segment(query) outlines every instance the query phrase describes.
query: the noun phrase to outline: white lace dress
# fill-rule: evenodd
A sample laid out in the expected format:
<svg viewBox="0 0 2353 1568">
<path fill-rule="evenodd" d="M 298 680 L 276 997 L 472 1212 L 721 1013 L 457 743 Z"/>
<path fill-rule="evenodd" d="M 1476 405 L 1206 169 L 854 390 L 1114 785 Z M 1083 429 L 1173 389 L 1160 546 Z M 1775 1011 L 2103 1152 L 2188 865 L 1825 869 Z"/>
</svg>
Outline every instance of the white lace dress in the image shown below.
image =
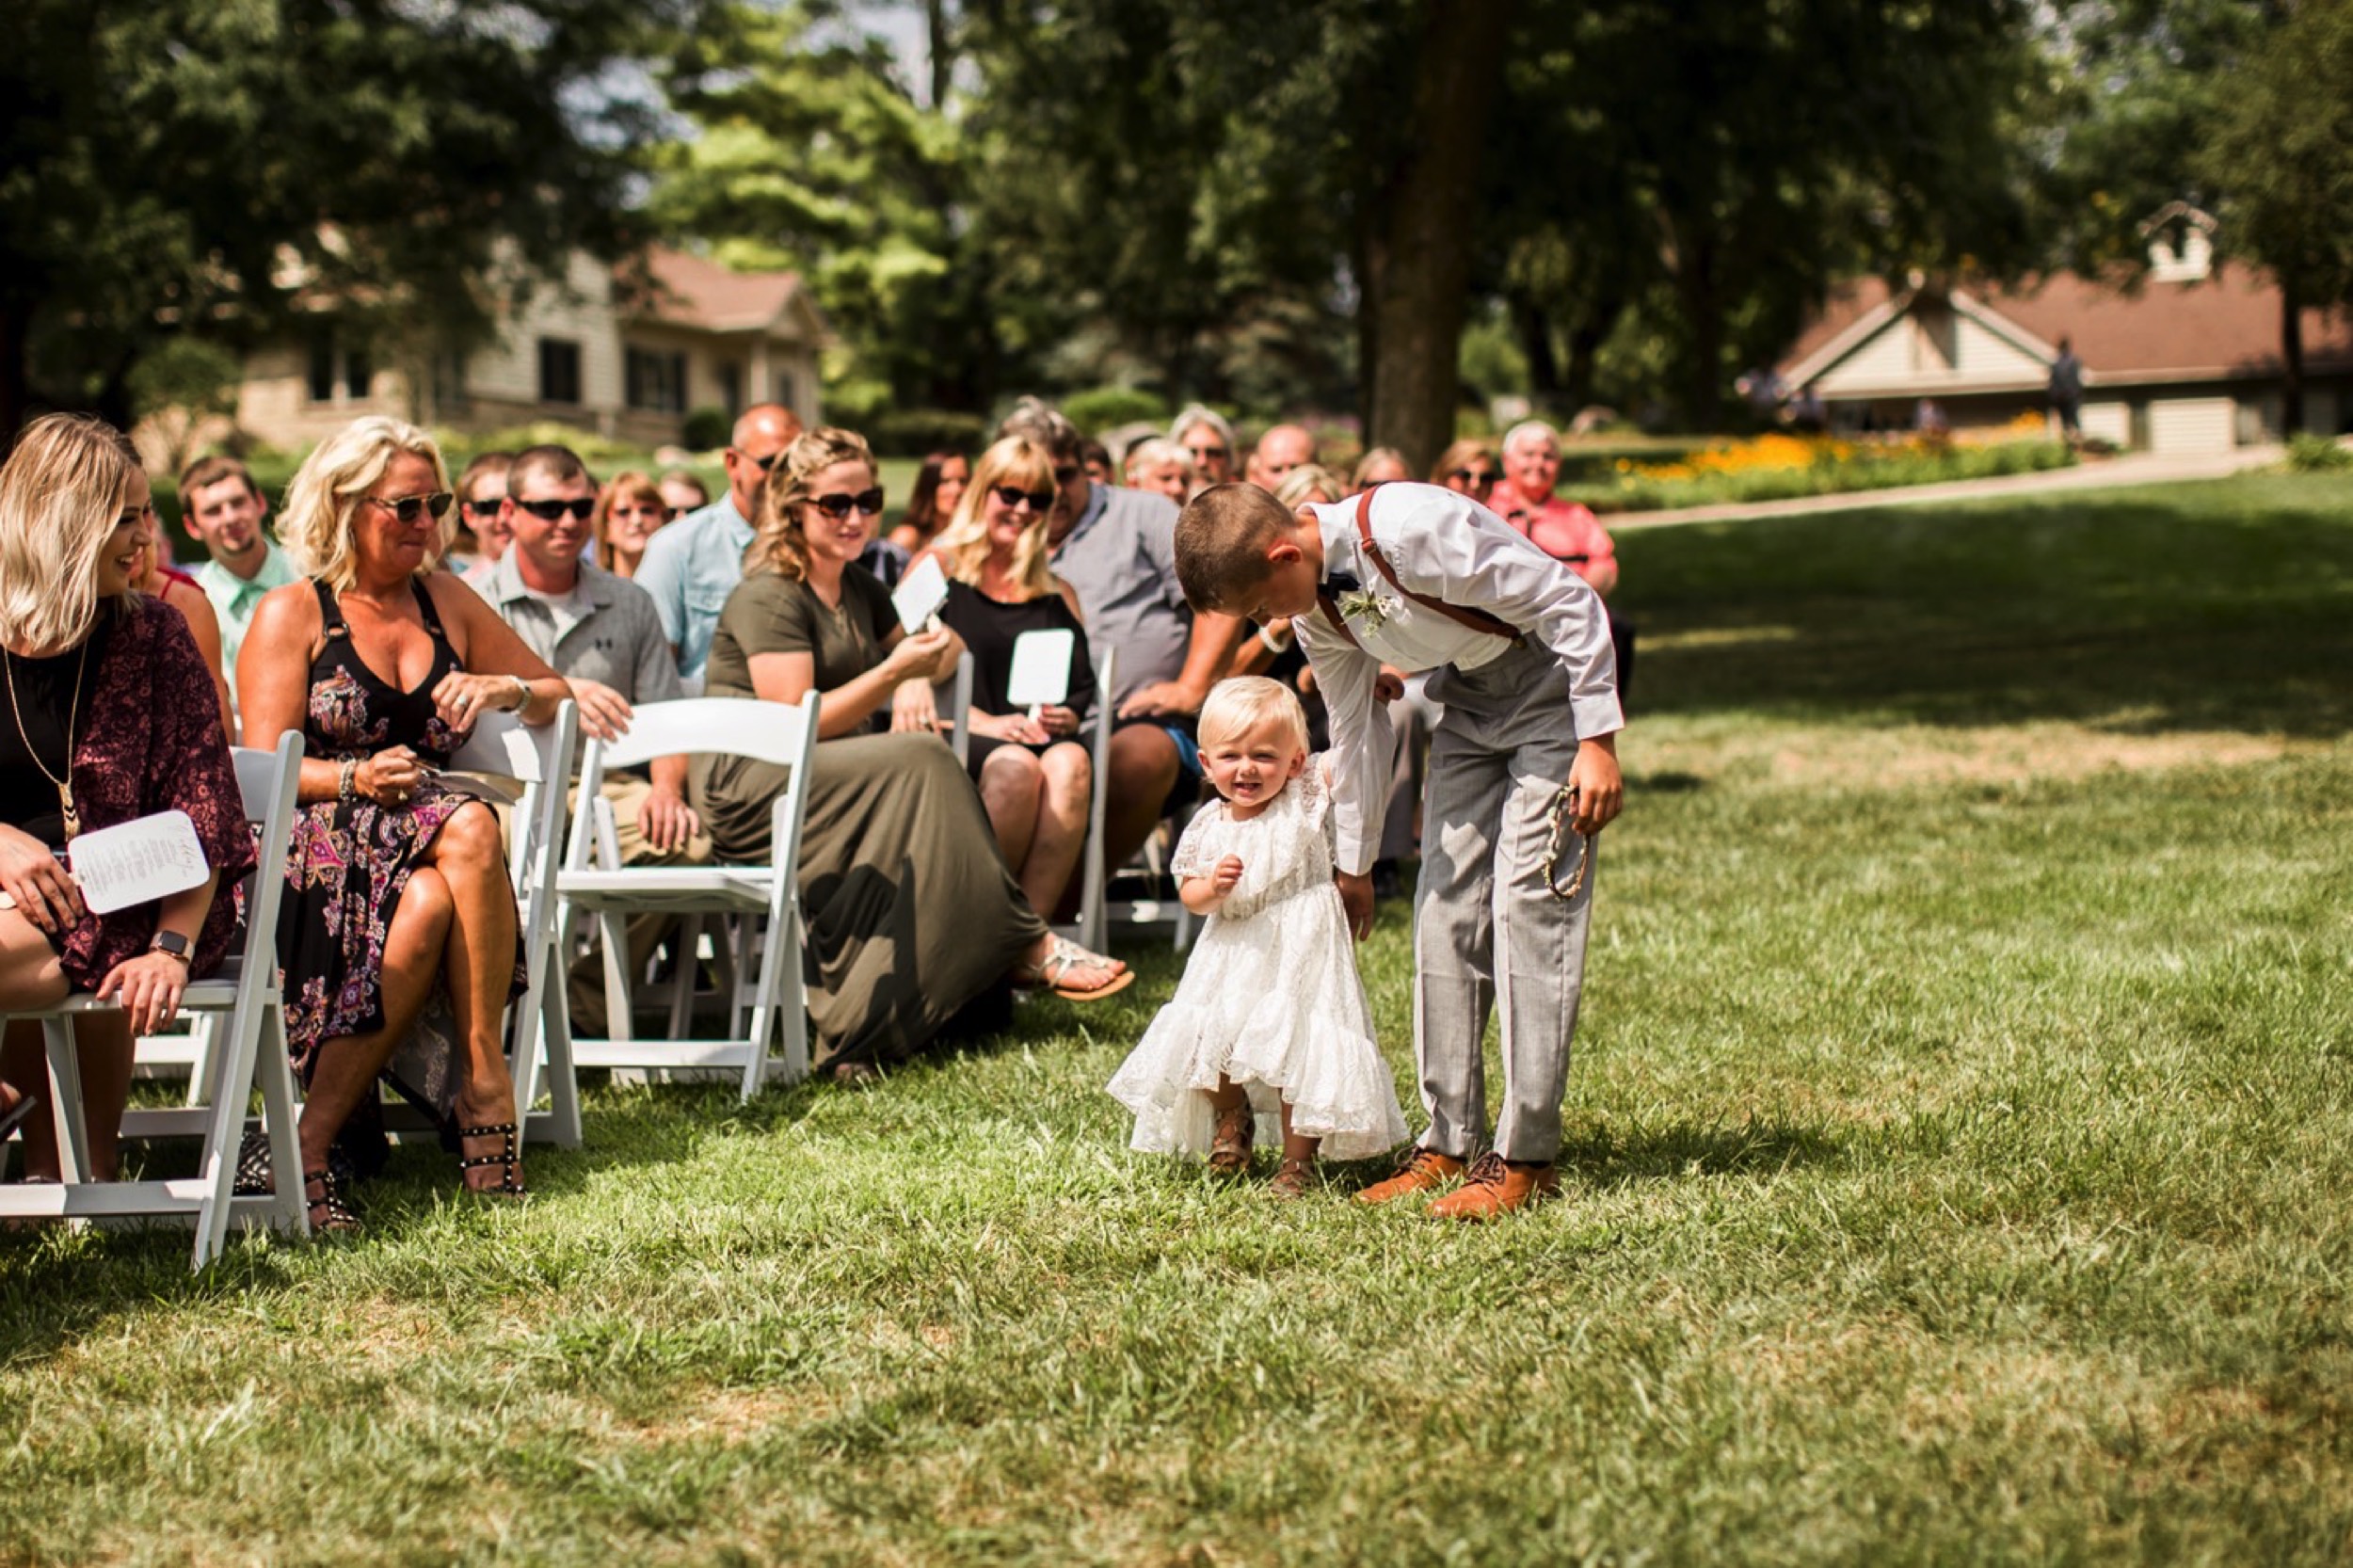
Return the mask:
<svg viewBox="0 0 2353 1568">
<path fill-rule="evenodd" d="M 1107 1087 L 1136 1114 L 1131 1147 L 1141 1151 L 1207 1154 L 1212 1142 L 1214 1115 L 1208 1096 L 1223 1075 L 1244 1087 L 1257 1117 L 1257 1146 L 1280 1148 L 1280 1106 L 1290 1103 L 1294 1133 L 1321 1138 L 1321 1156 L 1340 1160 L 1374 1157 L 1401 1144 L 1407 1134 L 1389 1067 L 1378 1049 L 1334 874 L 1334 828 L 1319 758 L 1255 818 L 1236 822 L 1222 800 L 1197 812 L 1178 845 L 1171 869 L 1177 877 L 1205 877 L 1229 853 L 1242 860 L 1241 881 L 1200 934 L 1176 991 Z"/>
</svg>

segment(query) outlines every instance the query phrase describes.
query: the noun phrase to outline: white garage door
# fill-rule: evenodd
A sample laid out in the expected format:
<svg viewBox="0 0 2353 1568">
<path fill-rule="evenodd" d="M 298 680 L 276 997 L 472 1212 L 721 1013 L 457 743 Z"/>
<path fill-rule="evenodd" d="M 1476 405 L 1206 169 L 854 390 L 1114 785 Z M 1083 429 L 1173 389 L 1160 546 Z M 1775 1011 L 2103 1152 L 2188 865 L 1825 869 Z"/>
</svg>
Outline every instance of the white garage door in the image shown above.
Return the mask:
<svg viewBox="0 0 2353 1568">
<path fill-rule="evenodd" d="M 2121 401 L 2089 403 L 2081 409 L 2080 422 L 2085 436 L 2108 441 L 2118 447 L 2129 446 L 2131 438 L 2131 418 L 2128 405 Z"/>
<path fill-rule="evenodd" d="M 2225 452 L 2234 445 L 2235 403 L 2231 397 L 2220 398 L 2153 399 L 2149 409 L 2150 449 L 2166 454 Z"/>
</svg>

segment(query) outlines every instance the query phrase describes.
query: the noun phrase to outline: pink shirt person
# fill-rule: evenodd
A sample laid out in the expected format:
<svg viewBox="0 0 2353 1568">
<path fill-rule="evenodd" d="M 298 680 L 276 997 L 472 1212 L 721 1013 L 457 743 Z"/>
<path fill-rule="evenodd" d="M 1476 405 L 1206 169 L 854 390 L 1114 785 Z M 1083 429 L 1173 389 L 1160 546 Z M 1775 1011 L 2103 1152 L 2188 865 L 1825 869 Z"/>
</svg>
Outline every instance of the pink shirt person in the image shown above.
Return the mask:
<svg viewBox="0 0 2353 1568">
<path fill-rule="evenodd" d="M 1546 553 L 1571 567 L 1604 598 L 1613 591 L 1619 576 L 1610 535 L 1588 507 L 1554 496 L 1560 467 L 1559 440 L 1550 426 L 1533 420 L 1514 427 L 1504 440 L 1503 454 L 1504 478 L 1497 484 L 1488 505 Z"/>
</svg>

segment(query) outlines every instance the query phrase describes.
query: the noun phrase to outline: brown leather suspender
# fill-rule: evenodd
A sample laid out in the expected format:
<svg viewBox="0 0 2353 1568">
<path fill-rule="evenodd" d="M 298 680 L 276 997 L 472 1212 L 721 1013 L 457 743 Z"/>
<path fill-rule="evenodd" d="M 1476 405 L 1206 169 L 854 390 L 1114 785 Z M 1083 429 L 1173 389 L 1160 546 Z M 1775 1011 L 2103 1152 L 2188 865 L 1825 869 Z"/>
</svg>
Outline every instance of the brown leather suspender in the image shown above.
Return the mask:
<svg viewBox="0 0 2353 1568">
<path fill-rule="evenodd" d="M 1373 537 L 1369 515 L 1374 491 L 1369 489 L 1361 494 L 1354 517 L 1363 551 L 1390 586 L 1409 600 L 1446 616 L 1472 631 L 1503 637 L 1516 643 L 1522 639 L 1522 632 L 1500 618 L 1484 611 L 1461 607 L 1405 587 Z M 1353 646 L 1360 646 L 1339 612 L 1333 595 L 1320 589 L 1319 601 L 1327 620 Z"/>
</svg>

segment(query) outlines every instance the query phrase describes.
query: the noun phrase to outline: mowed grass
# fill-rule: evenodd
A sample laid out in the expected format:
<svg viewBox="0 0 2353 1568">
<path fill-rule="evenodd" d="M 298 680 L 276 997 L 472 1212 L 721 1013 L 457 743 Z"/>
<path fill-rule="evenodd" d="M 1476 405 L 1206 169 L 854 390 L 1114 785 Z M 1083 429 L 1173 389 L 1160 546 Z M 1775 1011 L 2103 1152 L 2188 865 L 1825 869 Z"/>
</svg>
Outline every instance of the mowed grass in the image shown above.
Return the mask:
<svg viewBox="0 0 2353 1568">
<path fill-rule="evenodd" d="M 445 1158 L 404 1149 L 355 1245 L 248 1243 L 194 1280 L 175 1233 L 0 1236 L 0 1560 L 1048 1562 L 2342 1561 L 2353 1548 L 2353 481 L 2304 477 L 1624 535 L 1626 609 L 1644 628 L 1626 818 L 1606 836 L 1561 1204 L 1483 1230 L 1360 1209 L 1334 1194 L 1289 1207 L 1124 1150 L 1126 1126 L 1100 1088 L 1175 980 L 1163 953 L 1117 1004 L 1027 1009 L 1019 1033 L 858 1091 L 596 1090 L 583 1152 L 533 1152 L 534 1202 L 518 1211 L 455 1203 Z M 1404 1099 L 1413 1107 L 1406 910 L 1393 906 L 1362 957 Z"/>
</svg>

